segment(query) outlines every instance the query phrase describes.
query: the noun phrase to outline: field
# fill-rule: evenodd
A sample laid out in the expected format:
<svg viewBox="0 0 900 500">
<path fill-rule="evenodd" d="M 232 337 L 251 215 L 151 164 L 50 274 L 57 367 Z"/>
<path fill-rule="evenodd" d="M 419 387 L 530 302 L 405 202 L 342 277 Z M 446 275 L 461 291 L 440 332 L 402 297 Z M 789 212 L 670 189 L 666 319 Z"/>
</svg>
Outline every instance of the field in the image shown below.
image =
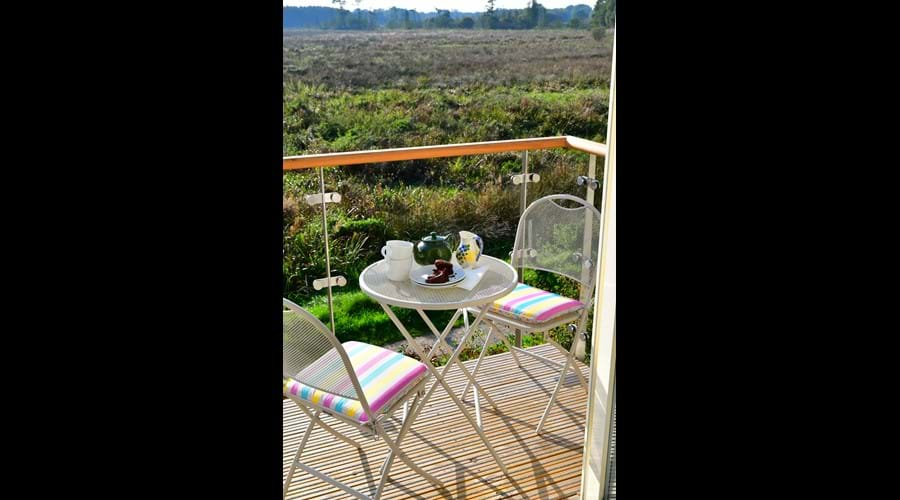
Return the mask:
<svg viewBox="0 0 900 500">
<path fill-rule="evenodd" d="M 370 32 L 285 30 L 284 34 L 283 61 L 285 80 L 298 80 L 309 85 L 324 85 L 333 89 L 361 89 L 392 88 L 410 90 L 423 87 L 436 89 L 514 87 L 524 86 L 541 90 L 557 91 L 575 88 L 608 89 L 611 42 L 602 43 L 594 41 L 587 30 L 458 30 Z"/>
<path fill-rule="evenodd" d="M 367 32 L 286 30 L 284 34 L 284 153 L 289 155 L 562 135 L 572 135 L 599 141 L 605 141 L 611 38 L 597 42 L 584 30 L 464 30 Z M 449 158 L 325 169 L 326 190 L 341 192 L 344 202 L 329 209 L 333 273 L 347 276 L 350 285 L 336 291 L 335 323 L 341 340 L 358 339 L 379 345 L 401 339 L 379 307 L 360 292 L 355 279 L 365 266 L 380 259 L 379 251 L 385 240 L 397 238 L 415 241 L 432 231 L 451 232 L 468 229 L 484 237 L 487 254 L 505 258 L 511 248 L 519 213 L 520 193 L 508 177 L 521 169 L 521 156 L 512 153 L 461 158 Z M 320 213 L 302 202 L 302 197 L 319 189 L 314 171 L 284 175 L 283 225 L 284 247 L 284 295 L 311 309 L 320 319 L 328 318 L 323 292 L 313 292 L 311 281 L 325 275 Z M 587 154 L 567 151 L 541 151 L 530 153 L 530 169 L 543 175 L 541 182 L 529 187 L 529 201 L 550 193 L 584 194 L 574 183 L 576 176 L 586 172 Z M 544 275 L 528 274 L 526 281 L 571 296 L 573 284 Z M 425 333 L 425 325 L 408 315 L 414 335 Z M 450 316 L 445 313 L 434 319 L 437 325 Z"/>
</svg>

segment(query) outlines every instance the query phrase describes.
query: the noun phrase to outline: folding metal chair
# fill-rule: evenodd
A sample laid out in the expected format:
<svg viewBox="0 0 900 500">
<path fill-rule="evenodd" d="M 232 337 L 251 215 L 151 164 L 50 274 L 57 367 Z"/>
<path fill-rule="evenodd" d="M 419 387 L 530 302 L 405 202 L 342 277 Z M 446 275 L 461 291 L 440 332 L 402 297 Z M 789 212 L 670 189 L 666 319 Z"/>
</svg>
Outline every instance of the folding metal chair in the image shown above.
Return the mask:
<svg viewBox="0 0 900 500">
<path fill-rule="evenodd" d="M 587 382 L 575 363 L 574 355 L 579 341 L 578 335 L 584 331 L 595 291 L 595 274 L 599 259 L 599 238 L 601 227 L 601 214 L 597 209 L 583 199 L 570 195 L 558 194 L 540 198 L 529 205 L 523 213 L 519 222 L 511 260 L 513 267 L 541 270 L 568 277 L 578 282 L 580 286 L 579 301 L 520 283 L 512 293 L 492 303 L 483 320 L 489 327 L 485 342 L 473 372 L 476 376 L 495 327 L 501 327 L 507 330 L 519 330 L 524 334 L 543 331 L 545 339 L 567 357 L 563 364 L 511 345 L 506 335 L 500 335 L 511 351 L 516 364 L 523 369 L 518 355 L 523 354 L 537 358 L 561 369 L 560 377 L 545 409 L 536 430 L 539 435 L 569 370 L 573 370 L 584 390 L 588 390 Z M 575 335 L 571 349 L 567 350 L 548 336 L 550 329 L 567 324 Z M 469 312 L 478 314 L 481 308 L 469 308 Z M 461 393 L 464 400 L 470 384 Z"/>
<path fill-rule="evenodd" d="M 298 405 L 310 420 L 295 455 L 283 486 L 283 497 L 286 497 L 297 467 L 357 498 L 377 500 L 381 497 L 393 460 L 397 457 L 435 486 L 442 487 L 442 483 L 414 464 L 399 447 L 417 414 L 416 410 L 425 388 L 429 375 L 426 366 L 416 360 L 386 349 L 359 342 L 340 343 L 335 335 L 323 324 L 307 311 L 287 299 L 283 299 L 283 358 L 284 394 Z M 381 468 L 380 479 L 374 494 L 370 497 L 301 462 L 300 457 L 315 425 L 320 427 L 342 441 L 359 449 L 361 445 L 322 420 L 323 413 L 358 429 L 368 436 L 383 439 L 390 450 Z M 402 405 L 403 409 L 402 424 L 395 441 L 388 436 L 382 424 L 383 420 Z"/>
</svg>

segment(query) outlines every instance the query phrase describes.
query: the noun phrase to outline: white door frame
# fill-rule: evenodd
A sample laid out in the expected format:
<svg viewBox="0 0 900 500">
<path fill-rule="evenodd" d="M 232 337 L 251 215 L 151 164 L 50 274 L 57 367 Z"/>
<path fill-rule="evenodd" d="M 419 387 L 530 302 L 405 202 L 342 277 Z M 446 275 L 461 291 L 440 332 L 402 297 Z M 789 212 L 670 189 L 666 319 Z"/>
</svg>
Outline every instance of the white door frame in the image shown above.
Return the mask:
<svg viewBox="0 0 900 500">
<path fill-rule="evenodd" d="M 597 272 L 598 291 L 595 298 L 592 337 L 591 372 L 582 473 L 581 499 L 599 499 L 605 497 L 609 452 L 610 419 L 613 400 L 613 386 L 615 382 L 616 360 L 615 316 L 616 312 L 616 168 L 615 126 L 616 120 L 615 95 L 616 67 L 616 47 L 614 34 L 609 105 L 607 143 L 608 149 L 604 171 L 604 187 L 602 205 L 603 220 L 600 239 L 601 257 Z"/>
</svg>

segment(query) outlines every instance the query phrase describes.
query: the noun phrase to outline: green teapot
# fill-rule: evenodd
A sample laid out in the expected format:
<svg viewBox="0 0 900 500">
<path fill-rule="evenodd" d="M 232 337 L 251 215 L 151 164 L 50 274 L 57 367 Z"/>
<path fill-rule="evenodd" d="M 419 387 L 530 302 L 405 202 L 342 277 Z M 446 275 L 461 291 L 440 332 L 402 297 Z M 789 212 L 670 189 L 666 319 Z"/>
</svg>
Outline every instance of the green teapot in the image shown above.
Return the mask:
<svg viewBox="0 0 900 500">
<path fill-rule="evenodd" d="M 453 248 L 449 240 L 450 235 L 440 236 L 435 232 L 431 232 L 429 236 L 424 237 L 414 246 L 413 250 L 414 260 L 420 265 L 424 266 L 431 265 L 438 259 L 449 261 L 451 260 Z"/>
</svg>

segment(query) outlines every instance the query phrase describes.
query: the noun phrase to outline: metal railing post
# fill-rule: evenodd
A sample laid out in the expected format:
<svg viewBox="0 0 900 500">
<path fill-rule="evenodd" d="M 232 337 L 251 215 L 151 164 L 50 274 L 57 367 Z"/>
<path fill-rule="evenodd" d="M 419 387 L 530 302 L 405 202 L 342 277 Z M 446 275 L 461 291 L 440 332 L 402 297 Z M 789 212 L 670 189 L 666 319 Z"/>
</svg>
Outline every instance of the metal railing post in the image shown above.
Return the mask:
<svg viewBox="0 0 900 500">
<path fill-rule="evenodd" d="M 580 301 L 585 304 L 590 300 L 594 286 L 593 279 L 594 267 L 600 263 L 592 262 L 592 266 L 588 267 L 582 266 L 581 280 Z M 592 235 L 593 216 L 591 212 L 587 211 L 585 219 L 585 224 L 582 255 L 587 256 L 592 255 L 591 249 L 593 243 L 591 235 Z M 586 340 L 580 336 L 584 333 L 576 330 L 573 337 L 573 341 L 576 345 L 575 354 L 576 359 L 584 361 L 586 354 Z M 589 181 L 584 183 L 586 186 L 586 192 L 585 199 L 590 205 L 594 206 L 595 194 L 594 182 Z M 588 171 L 587 178 L 592 180 L 596 178 L 596 155 L 592 154 L 589 157 Z"/>
<path fill-rule="evenodd" d="M 527 207 L 527 202 L 528 170 L 528 157 L 529 159 L 528 151 L 523 151 L 523 168 L 521 188 L 520 218 L 520 220 Z M 519 276 L 519 280 L 523 281 L 523 275 L 524 267 L 516 267 Z M 514 255 L 514 259 L 518 257 Z M 516 259 L 520 261 L 521 263 L 521 259 Z"/>
<path fill-rule="evenodd" d="M 332 282 L 330 262 L 330 252 L 327 221 L 326 197 L 324 179 L 324 167 L 318 167 L 319 175 L 321 200 L 323 233 L 325 248 L 326 266 L 327 288 L 328 304 L 332 334 L 336 335 L 335 328 L 332 288 Z"/>
<path fill-rule="evenodd" d="M 523 152 L 523 168 L 522 175 L 523 175 L 521 203 L 520 210 L 520 220 L 527 206 L 527 190 L 529 175 L 528 167 L 529 165 L 529 154 L 527 150 Z M 521 348 L 523 344 L 521 330 L 515 328 L 515 346 Z M 524 267 L 517 267 L 517 271 L 520 283 L 524 280 Z M 520 258 L 518 262 L 523 262 Z M 516 259 L 517 255 L 512 258 Z"/>
</svg>

